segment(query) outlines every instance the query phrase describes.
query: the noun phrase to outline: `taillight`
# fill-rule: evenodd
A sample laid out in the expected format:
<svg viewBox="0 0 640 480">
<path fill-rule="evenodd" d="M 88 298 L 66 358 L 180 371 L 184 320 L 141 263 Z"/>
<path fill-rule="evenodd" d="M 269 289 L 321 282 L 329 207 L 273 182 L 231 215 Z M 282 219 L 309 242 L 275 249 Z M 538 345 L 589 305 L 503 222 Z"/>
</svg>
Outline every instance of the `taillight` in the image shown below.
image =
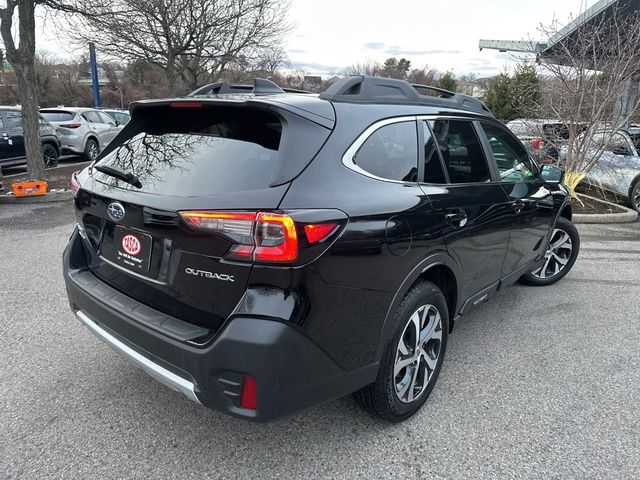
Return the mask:
<svg viewBox="0 0 640 480">
<path fill-rule="evenodd" d="M 71 191 L 74 197 L 76 197 L 78 192 L 79 191 L 81 187 L 77 177 L 78 175 L 78 171 L 72 173 L 71 178 L 70 187 L 71 185 Z"/>
<path fill-rule="evenodd" d="M 256 241 L 256 248 L 254 254 L 254 259 L 258 261 L 267 261 L 290 262 L 296 260 L 298 253 L 298 242 L 295 224 L 292 218 L 286 215 L 260 212 L 257 218 L 255 239 Z"/>
<path fill-rule="evenodd" d="M 294 220 L 287 215 L 275 213 L 261 212 L 223 212 L 192 211 L 179 213 L 189 225 L 197 228 L 216 232 L 225 235 L 236 243 L 229 250 L 226 257 L 236 259 L 263 262 L 293 262 L 298 257 L 298 238 Z"/>
<path fill-rule="evenodd" d="M 534 149 L 539 150 L 543 148 L 544 146 L 544 140 L 542 139 L 534 139 L 530 141 L 530 143 Z"/>
<path fill-rule="evenodd" d="M 80 127 L 82 125 L 78 123 L 72 123 L 70 124 L 64 124 L 58 125 L 58 127 L 71 129 L 75 129 Z"/>
</svg>

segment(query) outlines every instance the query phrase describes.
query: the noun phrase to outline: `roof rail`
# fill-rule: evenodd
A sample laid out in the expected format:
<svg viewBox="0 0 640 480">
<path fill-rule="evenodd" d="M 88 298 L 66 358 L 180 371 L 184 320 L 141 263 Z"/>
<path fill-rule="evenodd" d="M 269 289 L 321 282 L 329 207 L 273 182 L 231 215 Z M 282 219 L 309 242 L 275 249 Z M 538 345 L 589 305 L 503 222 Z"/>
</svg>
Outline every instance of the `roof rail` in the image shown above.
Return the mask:
<svg viewBox="0 0 640 480">
<path fill-rule="evenodd" d="M 437 106 L 449 108 L 457 108 L 492 115 L 490 111 L 482 101 L 465 94 L 452 92 L 441 88 L 425 85 L 411 84 L 403 80 L 382 77 L 366 76 L 351 76 L 339 80 L 334 83 L 324 92 L 318 96 L 323 99 L 335 102 L 356 103 L 399 104 Z M 429 90 L 439 94 L 438 96 L 423 95 L 417 90 Z"/>
<path fill-rule="evenodd" d="M 286 88 L 282 88 L 270 80 L 256 78 L 253 85 L 239 84 L 230 84 L 226 82 L 218 82 L 205 85 L 191 92 L 188 96 L 214 95 L 251 93 L 257 96 L 287 93 L 301 93 L 308 94 L 313 92 L 302 90 Z"/>
</svg>

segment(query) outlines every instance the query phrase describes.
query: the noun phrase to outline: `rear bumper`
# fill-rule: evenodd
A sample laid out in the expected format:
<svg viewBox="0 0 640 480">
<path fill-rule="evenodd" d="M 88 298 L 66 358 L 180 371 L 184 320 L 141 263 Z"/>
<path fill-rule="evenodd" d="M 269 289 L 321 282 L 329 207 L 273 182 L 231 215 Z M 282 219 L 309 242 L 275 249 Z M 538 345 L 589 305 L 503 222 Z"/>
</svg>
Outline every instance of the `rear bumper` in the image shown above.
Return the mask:
<svg viewBox="0 0 640 480">
<path fill-rule="evenodd" d="M 209 408 L 256 421 L 268 421 L 320 403 L 346 395 L 373 381 L 377 373 L 377 364 L 353 371 L 345 371 L 313 342 L 294 327 L 282 321 L 242 316 L 232 317 L 215 337 L 202 347 L 161 332 L 157 325 L 140 323 L 134 316 L 130 296 L 125 309 L 115 296 L 113 301 L 105 301 L 101 294 L 108 286 L 95 277 L 92 285 L 82 280 L 88 273 L 86 267 L 81 266 L 83 254 L 80 236 L 75 232 L 63 256 L 64 277 L 71 307 L 80 321 L 127 360 L 141 368 L 162 383 Z M 258 405 L 256 411 L 240 407 L 240 391 L 244 374 L 256 378 Z M 146 305 L 139 304 L 139 309 L 148 309 Z"/>
</svg>

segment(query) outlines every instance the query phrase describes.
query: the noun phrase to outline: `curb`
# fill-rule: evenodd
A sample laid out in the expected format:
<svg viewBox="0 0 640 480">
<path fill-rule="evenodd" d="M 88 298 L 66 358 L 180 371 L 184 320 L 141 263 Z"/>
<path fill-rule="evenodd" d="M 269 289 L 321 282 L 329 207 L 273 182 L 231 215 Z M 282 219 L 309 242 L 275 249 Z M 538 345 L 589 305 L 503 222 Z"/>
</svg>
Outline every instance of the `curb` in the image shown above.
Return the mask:
<svg viewBox="0 0 640 480">
<path fill-rule="evenodd" d="M 43 203 L 67 201 L 74 199 L 71 191 L 63 191 L 61 192 L 56 192 L 48 193 L 42 196 L 22 197 L 9 196 L 5 195 L 0 195 L 0 204 L 24 204 Z"/>
<path fill-rule="evenodd" d="M 638 212 L 624 206 L 587 195 L 581 194 L 579 195 L 590 200 L 594 200 L 598 202 L 614 206 L 625 210 L 626 211 L 621 213 L 601 214 L 574 214 L 572 217 L 572 223 L 593 224 L 629 223 L 632 223 L 636 221 L 638 217 Z"/>
</svg>

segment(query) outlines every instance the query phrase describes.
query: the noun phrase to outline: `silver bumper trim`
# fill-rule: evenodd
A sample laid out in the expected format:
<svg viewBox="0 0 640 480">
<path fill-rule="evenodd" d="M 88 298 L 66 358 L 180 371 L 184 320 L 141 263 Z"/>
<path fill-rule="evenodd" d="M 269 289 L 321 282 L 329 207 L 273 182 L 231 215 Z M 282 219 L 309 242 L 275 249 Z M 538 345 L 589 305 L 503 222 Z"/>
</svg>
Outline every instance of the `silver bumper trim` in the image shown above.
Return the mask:
<svg viewBox="0 0 640 480">
<path fill-rule="evenodd" d="M 170 388 L 183 394 L 191 400 L 199 404 L 201 403 L 195 393 L 195 385 L 191 382 L 175 374 L 140 354 L 119 340 L 102 328 L 86 314 L 80 310 L 76 312 L 76 316 L 91 332 L 108 345 L 126 360 L 142 369 L 149 375 Z"/>
</svg>

